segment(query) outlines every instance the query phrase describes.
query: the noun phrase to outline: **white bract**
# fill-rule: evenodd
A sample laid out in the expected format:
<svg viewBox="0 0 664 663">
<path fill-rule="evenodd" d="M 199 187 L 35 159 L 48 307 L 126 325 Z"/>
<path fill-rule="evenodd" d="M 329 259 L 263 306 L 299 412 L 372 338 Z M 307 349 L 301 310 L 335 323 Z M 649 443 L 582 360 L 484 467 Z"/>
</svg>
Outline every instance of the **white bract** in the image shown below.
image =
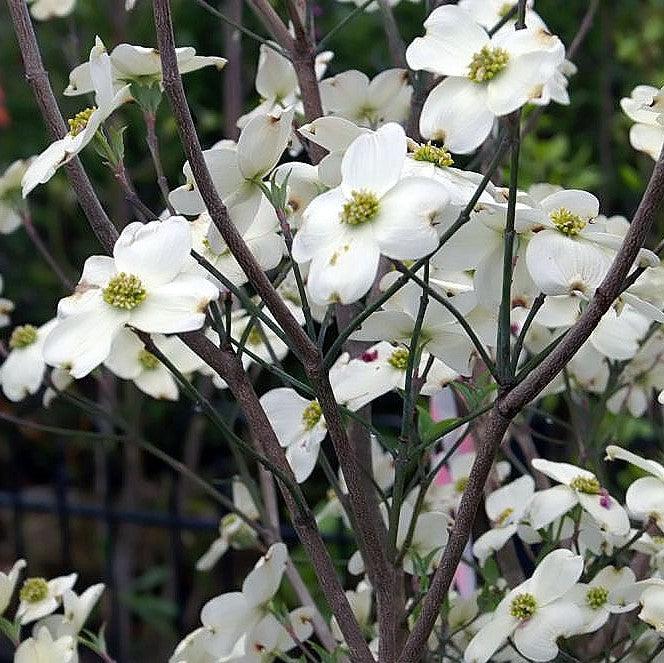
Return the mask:
<svg viewBox="0 0 664 663">
<path fill-rule="evenodd" d="M 629 136 L 631 145 L 637 150 L 644 152 L 654 159 L 658 158 L 664 144 L 664 124 L 662 120 L 661 112 L 652 107 L 662 97 L 661 91 L 654 87 L 645 85 L 639 85 L 633 89 L 631 96 L 621 99 L 621 108 L 635 124 L 631 127 Z"/>
<path fill-rule="evenodd" d="M 269 613 L 268 604 L 278 590 L 288 559 L 288 551 L 283 543 L 272 544 L 265 556 L 261 558 L 254 569 L 245 579 L 240 592 L 232 592 L 221 595 L 206 603 L 201 612 L 201 622 L 213 632 L 204 646 L 207 651 L 217 657 L 229 654 L 240 638 L 256 626 Z"/>
<path fill-rule="evenodd" d="M 584 623 L 584 613 L 566 594 L 578 580 L 583 570 L 583 558 L 563 549 L 550 552 L 538 565 L 531 578 L 510 591 L 497 607 L 488 623 L 481 628 L 464 652 L 464 663 L 485 663 L 511 637 L 519 651 L 531 661 L 548 661 L 554 659 L 558 652 L 557 639 L 577 633 Z"/>
<path fill-rule="evenodd" d="M 488 136 L 496 118 L 511 113 L 530 101 L 541 97 L 545 86 L 555 75 L 564 58 L 564 47 L 558 38 L 541 29 L 527 28 L 523 30 L 500 32 L 492 37 L 464 10 L 455 6 L 448 5 L 435 9 L 424 23 L 427 35 L 415 39 L 408 47 L 406 57 L 411 69 L 429 71 L 446 78 L 431 91 L 423 107 L 420 122 L 420 132 L 424 137 L 442 142 L 453 152 L 468 153 L 478 147 Z"/>
<path fill-rule="evenodd" d="M 35 636 L 28 638 L 21 643 L 16 650 L 14 657 L 14 663 L 73 663 L 77 660 L 76 649 L 76 640 L 70 636 L 64 636 L 54 640 L 47 628 L 42 627 Z"/>
<path fill-rule="evenodd" d="M 646 459 L 615 445 L 610 445 L 606 448 L 607 460 L 621 459 L 646 472 L 649 476 L 639 478 L 630 485 L 626 494 L 626 505 L 633 517 L 646 521 L 651 518 L 656 522 L 660 529 L 664 527 L 664 466 L 654 460 Z"/>
<path fill-rule="evenodd" d="M 153 48 L 121 43 L 114 48 L 109 56 L 110 70 L 113 86 L 117 89 L 133 82 L 137 82 L 143 85 L 148 85 L 154 82 L 161 82 L 162 72 L 161 58 L 157 50 Z M 181 75 L 209 66 L 214 66 L 220 70 L 226 63 L 226 59 L 215 56 L 202 56 L 196 55 L 196 50 L 191 47 L 175 48 L 178 68 Z M 72 70 L 69 76 L 69 83 L 63 94 L 69 96 L 74 96 L 86 94 L 96 89 L 95 82 L 95 73 L 90 63 L 83 63 Z"/>
<path fill-rule="evenodd" d="M 408 118 L 412 89 L 409 83 L 408 71 L 404 69 L 389 69 L 382 72 L 370 81 L 366 75 L 356 70 L 351 70 L 323 80 L 320 84 L 321 98 L 325 114 L 344 118 L 360 126 L 375 129 L 389 122 L 403 122 Z"/>
<path fill-rule="evenodd" d="M 43 356 L 43 347 L 46 338 L 58 321 L 54 319 L 39 327 L 27 324 L 15 328 L 9 340 L 9 353 L 0 367 L 0 385 L 5 396 L 15 402 L 20 401 L 28 396 L 36 393 L 42 385 L 46 366 Z"/>
<path fill-rule="evenodd" d="M 24 198 L 37 186 L 48 181 L 62 165 L 67 163 L 92 141 L 105 120 L 120 106 L 131 99 L 128 85 L 119 88 L 113 84 L 111 62 L 103 42 L 97 36 L 95 46 L 91 49 L 89 61 L 89 70 L 95 96 L 95 105 L 80 112 L 69 121 L 69 132 L 62 138 L 51 144 L 47 149 L 32 160 L 22 178 L 22 194 Z"/>
<path fill-rule="evenodd" d="M 421 257 L 434 250 L 437 244 L 436 226 L 449 198 L 441 185 L 423 178 L 398 179 L 406 156 L 406 135 L 399 125 L 390 122 L 373 134 L 360 135 L 348 149 L 343 159 L 341 185 L 315 198 L 307 208 L 293 244 L 293 258 L 300 263 L 310 262 L 308 288 L 313 300 L 319 303 L 349 303 L 357 300 L 368 291 L 375 278 L 381 254 L 394 259 L 412 259 Z"/>
<path fill-rule="evenodd" d="M 537 458 L 532 461 L 533 467 L 561 484 L 552 488 L 537 492 L 530 505 L 530 525 L 536 530 L 548 525 L 578 504 L 593 517 L 602 528 L 617 535 L 629 533 L 629 519 L 625 510 L 601 485 L 593 473 L 571 464 L 548 461 L 544 459 Z"/>
<path fill-rule="evenodd" d="M 19 558 L 8 572 L 0 572 L 0 617 L 4 614 L 12 599 L 14 594 L 20 573 L 26 566 L 26 561 Z"/>
<path fill-rule="evenodd" d="M 31 15 L 37 20 L 43 21 L 55 18 L 62 18 L 72 13 L 76 5 L 76 0 L 29 0 Z"/>
<path fill-rule="evenodd" d="M 192 242 L 189 224 L 183 217 L 171 217 L 163 221 L 156 221 L 145 224 L 133 223 L 125 227 L 115 245 L 113 257 L 93 256 L 86 261 L 81 279 L 73 295 L 59 301 L 58 322 L 45 341 L 43 352 L 46 362 L 57 367 L 65 367 L 76 379 L 84 376 L 109 357 L 113 341 L 123 327 L 130 326 L 144 332 L 169 334 L 194 330 L 204 326 L 207 304 L 218 297 L 218 289 L 201 274 L 189 257 Z"/>
<path fill-rule="evenodd" d="M 15 231 L 22 223 L 21 214 L 24 206 L 21 199 L 21 181 L 29 165 L 29 161 L 17 160 L 12 163 L 4 172 L 0 177 L 0 234 L 9 234 Z"/>
</svg>

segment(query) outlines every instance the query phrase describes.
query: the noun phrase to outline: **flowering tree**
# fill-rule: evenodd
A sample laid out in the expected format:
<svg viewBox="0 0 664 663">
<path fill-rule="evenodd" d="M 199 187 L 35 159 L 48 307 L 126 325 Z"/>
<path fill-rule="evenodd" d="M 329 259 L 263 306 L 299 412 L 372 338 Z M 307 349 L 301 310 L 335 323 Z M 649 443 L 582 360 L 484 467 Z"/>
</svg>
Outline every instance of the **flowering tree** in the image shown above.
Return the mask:
<svg viewBox="0 0 664 663">
<path fill-rule="evenodd" d="M 288 23 L 267 0 L 248 0 L 270 37 L 262 40 L 255 84 L 262 102 L 237 120 L 240 136 L 202 149 L 181 77 L 204 67 L 223 68 L 227 60 L 176 45 L 169 0 L 153 0 L 157 49 L 119 43 L 109 50 L 98 37 L 85 61 L 72 70 L 65 94 L 94 100 L 65 124 L 49 83 L 31 21 L 69 14 L 74 2 L 7 0 L 25 71 L 53 142 L 31 160 L 14 162 L 0 179 L 0 229 L 6 234 L 23 226 L 71 294 L 59 301 L 53 319 L 14 327 L 0 372 L 2 391 L 13 402 L 40 393 L 46 408 L 54 397 L 99 411 L 80 379 L 113 374 L 155 399 L 189 398 L 201 408 L 237 459 L 232 499 L 157 447 L 139 439 L 139 445 L 183 474 L 227 510 L 218 536 L 196 567 L 203 572 L 222 562 L 228 548 L 255 549 L 261 557 L 238 590 L 213 597 L 200 609 L 201 626 L 176 646 L 171 663 L 292 660 L 328 661 L 663 661 L 664 627 L 664 466 L 628 451 L 603 423 L 607 410 L 642 417 L 664 384 L 662 269 L 656 251 L 643 247 L 664 196 L 664 100 L 658 89 L 640 85 L 621 105 L 633 122 L 630 143 L 656 162 L 633 219 L 604 215 L 592 193 L 544 184 L 520 190 L 520 143 L 537 111 L 523 121 L 524 108 L 568 103 L 568 78 L 576 72 L 572 60 L 592 22 L 598 3 L 593 1 L 568 50 L 526 1 L 469 0 L 442 4 L 427 15 L 421 35 L 404 48 L 389 2 L 367 0 L 349 14 L 379 9 L 395 65 L 370 80 L 357 70 L 325 76 L 332 54 L 315 42 L 310 4 L 286 0 Z M 75 576 L 24 579 L 14 619 L 6 615 L 26 562 L 19 560 L 0 580 L 0 627 L 16 646 L 15 661 L 75 661 L 79 645 L 112 662 L 103 637 L 83 628 L 104 587 L 74 593 Z M 75 287 L 45 248 L 30 222 L 31 193 L 63 170 L 101 249 L 86 260 Z M 164 211 L 157 214 L 140 198 L 124 160 L 124 130 L 114 120 L 132 102 L 141 110 Z M 109 218 L 77 156 L 91 147 L 101 156 L 130 205 L 133 221 Z M 531 418 L 557 393 L 566 401 L 573 446 L 558 453 L 535 445 Z M 184 149 L 183 184 L 171 188 L 162 165 L 154 120 L 165 97 Z M 320 527 L 328 518 L 342 521 L 357 549 L 340 570 L 323 540 Z M 204 375 L 238 405 L 248 426 L 241 434 L 197 386 Z M 318 586 L 307 586 L 280 537 L 289 521 L 306 553 Z M 372 407 L 392 391 L 400 397 L 400 429 L 388 432 L 372 419 Z M 306 489 L 313 476 L 326 478 L 330 490 L 323 504 L 311 505 Z M 617 462 L 641 472 L 623 496 L 615 479 Z M 282 582 L 290 583 L 299 604 L 288 605 L 279 594 Z M 257 390 L 260 372 L 281 386 Z M 12 303 L 2 299 L 2 325 L 9 325 Z M 502 163 L 509 162 L 508 187 L 500 186 Z M 126 425 L 104 409 L 114 428 Z"/>
</svg>

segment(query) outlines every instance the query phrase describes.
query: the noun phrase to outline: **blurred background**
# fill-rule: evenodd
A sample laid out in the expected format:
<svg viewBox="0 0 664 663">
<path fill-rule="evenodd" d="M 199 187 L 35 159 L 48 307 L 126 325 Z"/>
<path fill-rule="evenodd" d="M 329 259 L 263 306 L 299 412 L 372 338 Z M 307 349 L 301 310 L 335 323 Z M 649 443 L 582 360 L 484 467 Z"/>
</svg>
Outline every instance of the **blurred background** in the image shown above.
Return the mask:
<svg viewBox="0 0 664 663">
<path fill-rule="evenodd" d="M 0 398 L 1 414 L 64 429 L 61 433 L 0 420 L 0 567 L 7 567 L 20 555 L 28 560 L 30 574 L 48 576 L 79 570 L 78 591 L 97 581 L 109 586 L 92 624 L 106 623 L 110 651 L 118 661 L 165 661 L 182 635 L 196 626 L 201 605 L 211 596 L 235 588 L 257 555 L 230 552 L 212 573 L 196 572 L 193 564 L 215 537 L 221 513 L 200 491 L 130 443 L 71 435 L 66 430 L 113 432 L 113 423 L 59 401 L 43 412 L 39 396 L 16 405 Z M 543 181 L 590 190 L 600 198 L 604 214 L 632 216 L 652 167 L 652 160 L 630 148 L 628 137 L 630 123 L 618 103 L 638 83 L 659 86 L 664 82 L 664 0 L 603 0 L 587 37 L 574 61 L 580 71 L 570 80 L 571 107 L 549 106 L 523 144 L 520 186 Z M 253 85 L 259 44 L 247 37 L 231 41 L 233 31 L 193 0 L 173 0 L 177 45 L 193 45 L 201 55 L 222 55 L 233 60 L 222 73 L 210 68 L 186 76 L 185 85 L 204 147 L 226 137 L 236 138 L 235 119 L 259 102 Z M 229 480 L 236 470 L 225 443 L 183 396 L 177 404 L 150 400 L 131 384 L 108 377 L 85 380 L 80 389 L 139 428 L 144 437 L 230 494 Z M 155 46 L 151 6 L 147 0 L 139 0 L 133 12 L 124 12 L 124 0 L 79 0 L 72 16 L 35 25 L 43 55 L 56 95 L 66 88 L 69 70 L 86 59 L 97 33 L 110 51 L 118 42 Z M 0 173 L 14 160 L 41 152 L 49 141 L 26 81 L 5 4 L 0 3 Z M 4 279 L 4 296 L 16 303 L 12 324 L 42 324 L 53 316 L 63 288 L 37 254 L 22 228 L 0 239 L 0 273 Z M 76 281 L 85 258 L 99 250 L 63 174 L 58 174 L 31 196 L 32 222 L 68 275 Z M 378 12 L 359 15 L 325 45 L 334 52 L 329 74 L 356 68 L 371 76 L 391 66 Z M 126 126 L 126 162 L 142 199 L 155 210 L 161 205 L 139 110 L 126 105 L 118 115 Z M 586 10 L 587 0 L 537 0 L 535 9 L 568 46 Z M 171 189 L 182 181 L 183 152 L 166 101 L 159 108 L 157 125 L 164 167 Z M 114 219 L 130 218 L 121 192 L 92 149 L 81 155 L 101 198 Z M 406 44 L 421 32 L 426 5 L 403 0 L 394 10 Z M 351 12 L 354 5 L 328 1 L 315 4 L 316 27 L 321 36 Z M 228 395 L 203 381 L 198 385 L 240 432 L 244 425 Z M 241 0 L 211 3 L 261 35 L 264 30 Z M 326 533 L 341 565 L 352 549 L 342 532 L 331 526 Z M 648 422 L 616 422 L 628 436 L 653 437 Z M 387 399 L 379 406 L 380 426 L 390 429 L 397 402 Z M 306 484 L 312 505 L 324 498 L 326 485 L 315 477 Z M 79 111 L 80 100 L 59 97 L 65 118 Z M 305 577 L 310 573 L 298 548 L 292 549 Z M 269 377 L 256 377 L 262 390 L 271 384 Z M 0 331 L 5 344 L 12 327 Z M 662 237 L 662 225 L 652 235 Z"/>
</svg>

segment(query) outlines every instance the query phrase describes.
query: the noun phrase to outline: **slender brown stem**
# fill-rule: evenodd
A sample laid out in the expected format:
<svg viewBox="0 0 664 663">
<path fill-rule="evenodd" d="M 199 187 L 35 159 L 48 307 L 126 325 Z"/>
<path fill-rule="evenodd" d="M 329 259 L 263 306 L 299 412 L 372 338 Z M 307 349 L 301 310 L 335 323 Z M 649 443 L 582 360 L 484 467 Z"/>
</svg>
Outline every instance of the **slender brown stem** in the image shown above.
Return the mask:
<svg viewBox="0 0 664 663">
<path fill-rule="evenodd" d="M 158 185 L 164 201 L 171 215 L 175 215 L 175 211 L 169 200 L 169 189 L 168 182 L 165 176 L 161 159 L 158 138 L 156 132 L 156 114 L 144 110 L 144 119 L 146 127 L 146 140 L 157 176 Z"/>
</svg>

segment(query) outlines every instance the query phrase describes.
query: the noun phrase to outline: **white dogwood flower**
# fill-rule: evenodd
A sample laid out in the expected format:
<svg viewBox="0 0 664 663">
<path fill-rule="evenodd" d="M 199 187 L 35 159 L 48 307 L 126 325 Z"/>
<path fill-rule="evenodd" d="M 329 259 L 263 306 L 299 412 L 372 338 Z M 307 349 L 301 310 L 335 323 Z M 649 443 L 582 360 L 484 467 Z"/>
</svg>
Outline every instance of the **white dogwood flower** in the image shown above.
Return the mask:
<svg viewBox="0 0 664 663">
<path fill-rule="evenodd" d="M 22 179 L 22 194 L 24 198 L 38 185 L 47 182 L 61 166 L 67 163 L 92 141 L 104 121 L 120 106 L 131 99 L 128 84 L 118 89 L 113 85 L 111 63 L 103 42 L 97 37 L 96 42 L 90 53 L 89 66 L 95 97 L 95 105 L 80 112 L 69 120 L 69 132 L 62 138 L 54 142 L 44 151 L 32 160 Z"/>
<path fill-rule="evenodd" d="M 144 393 L 156 399 L 177 400 L 179 393 L 177 382 L 165 365 L 153 354 L 145 348 L 143 341 L 131 330 L 124 328 L 118 332 L 112 343 L 109 355 L 104 361 L 104 365 L 120 378 L 132 381 Z M 203 361 L 178 338 L 156 334 L 151 337 L 155 345 L 175 366 L 181 373 L 188 375 L 202 367 Z"/>
<path fill-rule="evenodd" d="M 237 549 L 242 549 L 254 545 L 256 538 L 256 532 L 236 513 L 229 513 L 220 520 L 219 527 L 219 537 L 213 541 L 209 548 L 199 559 L 196 564 L 196 569 L 200 571 L 207 571 L 212 569 L 230 547 Z M 233 503 L 236 509 L 246 517 L 255 520 L 260 516 L 249 491 L 244 483 L 239 478 L 235 477 L 232 484 Z"/>
<path fill-rule="evenodd" d="M 627 587 L 620 587 L 618 594 L 615 598 L 611 595 L 611 599 L 616 601 L 621 600 L 628 602 L 635 602 L 634 607 L 636 607 L 636 603 L 640 604 L 641 610 L 638 616 L 642 621 L 651 626 L 661 637 L 664 632 L 664 580 L 658 577 L 653 577 L 635 583 Z"/>
<path fill-rule="evenodd" d="M 629 487 L 626 494 L 626 505 L 633 517 L 645 521 L 652 517 L 662 530 L 664 523 L 664 466 L 653 460 L 643 458 L 627 450 L 615 445 L 610 445 L 606 447 L 607 460 L 621 459 L 646 472 L 649 476 L 642 477 L 633 482 Z"/>
<path fill-rule="evenodd" d="M 14 663 L 73 663 L 77 660 L 76 649 L 76 640 L 70 636 L 64 636 L 54 640 L 47 628 L 42 627 L 34 636 L 26 639 L 18 647 L 14 655 Z"/>
<path fill-rule="evenodd" d="M 320 86 L 321 98 L 325 114 L 344 118 L 360 126 L 375 129 L 389 122 L 403 123 L 408 117 L 412 88 L 409 83 L 408 71 L 404 69 L 387 69 L 371 80 L 363 73 L 355 70 L 346 71 L 321 81 Z"/>
<path fill-rule="evenodd" d="M 242 238 L 260 266 L 266 271 L 277 267 L 285 252 L 284 238 L 279 234 L 279 223 L 274 208 L 266 198 L 262 198 L 254 220 L 243 233 Z M 247 277 L 228 247 L 207 212 L 203 212 L 191 225 L 192 231 L 193 249 L 202 256 L 217 270 L 237 286 L 247 283 Z M 222 290 L 224 286 L 211 275 L 207 277 Z M 232 222 L 235 216 L 235 208 L 229 210 Z"/>
<path fill-rule="evenodd" d="M 601 569 L 589 583 L 578 583 L 570 591 L 565 598 L 573 600 L 583 612 L 585 617 L 585 624 L 578 634 L 594 632 L 603 627 L 608 620 L 611 614 L 619 614 L 631 611 L 636 607 L 636 603 L 629 603 L 626 598 L 627 592 L 623 591 L 632 585 L 636 579 L 633 571 L 628 567 L 618 569 L 610 565 Z"/>
<path fill-rule="evenodd" d="M 10 351 L 0 369 L 0 385 L 5 396 L 15 402 L 20 401 L 38 391 L 43 381 L 46 364 L 43 357 L 43 348 L 46 337 L 57 324 L 57 319 L 54 319 L 39 327 L 28 324 L 16 327 L 13 331 L 9 341 L 9 347 Z"/>
<path fill-rule="evenodd" d="M 291 135 L 294 107 L 275 109 L 272 113 L 254 116 L 242 130 L 237 145 L 229 141 L 225 141 L 209 150 L 204 151 L 203 155 L 215 188 L 225 204 L 231 211 L 232 219 L 240 233 L 244 233 L 254 221 L 264 196 L 259 184 L 264 177 L 270 174 L 277 164 L 287 146 Z M 177 212 L 188 215 L 199 215 L 205 211 L 205 205 L 196 185 L 190 166 L 187 161 L 182 168 L 187 182 L 171 192 L 168 198 Z"/>
<path fill-rule="evenodd" d="M 76 379 L 85 376 L 108 357 L 114 339 L 124 326 L 131 326 L 148 333 L 175 333 L 194 330 L 204 326 L 206 305 L 218 297 L 218 289 L 195 269 L 189 256 L 192 242 L 189 224 L 183 217 L 170 217 L 165 220 L 143 224 L 136 222 L 125 227 L 115 245 L 113 257 L 93 256 L 86 261 L 81 279 L 73 295 L 59 301 L 58 322 L 44 343 L 44 358 L 50 365 L 67 368 Z"/>
<path fill-rule="evenodd" d="M 517 531 L 520 522 L 526 514 L 535 491 L 534 480 L 529 475 L 525 475 L 512 482 L 495 490 L 486 498 L 485 509 L 492 527 L 479 537 L 473 545 L 473 552 L 482 566 L 491 554 L 501 549 Z"/>
<path fill-rule="evenodd" d="M 564 47 L 558 38 L 543 30 L 530 28 L 501 32 L 492 37 L 465 11 L 457 6 L 445 5 L 434 10 L 424 23 L 427 35 L 415 39 L 407 48 L 406 59 L 413 70 L 426 70 L 446 78 L 431 91 L 423 107 L 420 122 L 420 133 L 426 138 L 441 141 L 454 153 L 468 153 L 478 147 L 488 136 L 496 118 L 513 112 L 529 101 L 541 97 L 546 84 L 555 74 L 564 57 Z"/>
<path fill-rule="evenodd" d="M 583 570 L 583 559 L 568 550 L 560 549 L 549 553 L 536 568 L 531 578 L 510 591 L 499 604 L 493 614 L 491 620 L 480 629 L 464 652 L 464 663 L 484 663 L 511 638 L 519 651 L 531 661 L 548 661 L 554 659 L 558 652 L 557 638 L 575 634 L 584 624 L 584 614 L 576 604 L 565 596 L 578 580 Z"/>
<path fill-rule="evenodd" d="M 340 186 L 317 197 L 308 206 L 293 244 L 293 258 L 300 263 L 311 261 L 307 287 L 316 303 L 350 303 L 362 297 L 373 283 L 381 254 L 397 259 L 415 259 L 433 251 L 437 244 L 436 224 L 448 201 L 445 189 L 434 181 L 421 178 L 399 178 L 406 155 L 406 138 L 404 130 L 398 124 L 390 123 L 374 133 L 359 136 L 347 150 L 342 163 L 342 182 Z"/>
<path fill-rule="evenodd" d="M 664 124 L 661 120 L 661 115 L 653 106 L 654 102 L 662 93 L 655 87 L 644 85 L 639 85 L 633 89 L 630 97 L 622 98 L 620 103 L 623 110 L 635 124 L 631 127 L 629 136 L 632 147 L 647 154 L 654 160 L 658 158 L 664 144 Z"/>
<path fill-rule="evenodd" d="M 73 573 L 67 576 L 63 576 L 48 580 L 42 577 L 32 577 L 25 580 L 19 593 L 20 602 L 16 615 L 22 625 L 30 623 L 51 614 L 61 605 L 64 594 L 73 587 L 77 579 L 77 574 Z"/>
<path fill-rule="evenodd" d="M 67 16 L 72 13 L 76 5 L 76 0 L 29 0 L 31 15 L 37 20 L 43 21 L 55 18 L 61 18 Z"/>
<path fill-rule="evenodd" d="M 9 325 L 11 321 L 10 316 L 14 309 L 14 304 L 8 299 L 0 296 L 0 329 Z M 0 276 L 0 293 L 1 295 L 4 288 L 4 280 L 1 274 Z"/>
<path fill-rule="evenodd" d="M 530 525 L 536 530 L 548 525 L 578 504 L 593 517 L 600 526 L 610 532 L 619 535 L 628 533 L 630 528 L 628 515 L 624 509 L 601 485 L 593 473 L 568 463 L 562 463 L 536 458 L 531 462 L 534 468 L 561 484 L 534 494 L 530 507 Z"/>
<path fill-rule="evenodd" d="M 212 635 L 205 644 L 207 651 L 217 657 L 229 654 L 240 638 L 258 624 L 268 613 L 267 608 L 268 604 L 278 590 L 288 559 L 288 552 L 284 543 L 276 543 L 271 546 L 266 554 L 259 560 L 254 569 L 245 579 L 240 592 L 230 592 L 216 597 L 206 603 L 201 612 L 201 620 L 204 626 L 212 630 Z"/>
<path fill-rule="evenodd" d="M 36 623 L 33 632 L 38 633 L 43 626 L 48 629 L 54 640 L 67 636 L 76 637 L 82 630 L 90 614 L 99 600 L 105 588 L 104 584 L 99 583 L 88 588 L 79 596 L 70 588 L 62 594 L 63 614 L 52 614 L 42 619 Z"/>
<path fill-rule="evenodd" d="M 16 230 L 22 224 L 21 213 L 23 206 L 21 198 L 21 181 L 28 167 L 30 161 L 20 160 L 16 160 L 6 169 L 0 177 L 0 234 L 10 234 Z"/>
<path fill-rule="evenodd" d="M 132 82 L 138 82 L 142 84 L 148 84 L 153 81 L 161 82 L 162 72 L 161 58 L 159 52 L 154 48 L 121 43 L 112 50 L 109 56 L 113 86 L 118 89 Z M 194 47 L 180 47 L 175 49 L 179 74 L 186 74 L 208 66 L 214 66 L 220 71 L 227 62 L 223 57 L 197 55 Z M 75 96 L 90 93 L 95 89 L 95 75 L 90 63 L 82 63 L 72 70 L 69 76 L 69 84 L 63 93 L 67 96 Z"/>
</svg>

